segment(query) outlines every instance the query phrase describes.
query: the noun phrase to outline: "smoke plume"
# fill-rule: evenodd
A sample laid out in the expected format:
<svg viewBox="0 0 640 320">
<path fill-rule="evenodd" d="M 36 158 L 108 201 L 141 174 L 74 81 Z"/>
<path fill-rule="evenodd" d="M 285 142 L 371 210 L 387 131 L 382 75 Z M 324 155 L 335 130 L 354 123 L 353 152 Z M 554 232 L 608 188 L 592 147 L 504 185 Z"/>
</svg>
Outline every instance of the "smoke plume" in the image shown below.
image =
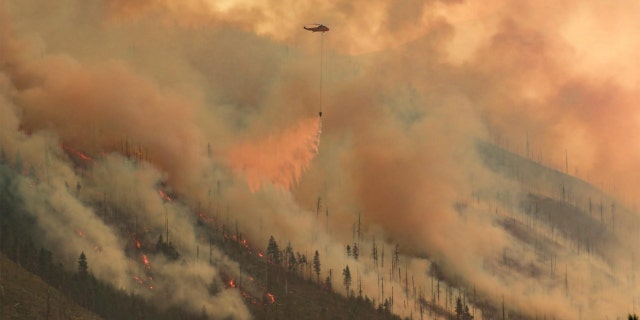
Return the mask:
<svg viewBox="0 0 640 320">
<path fill-rule="evenodd" d="M 318 1 L 92 1 L 66 0 L 52 4 L 33 1 L 0 1 L 0 146 L 14 167 L 23 167 L 16 190 L 25 200 L 27 210 L 37 217 L 44 236 L 68 262 L 84 250 L 96 276 L 119 286 L 140 288 L 136 280 L 141 258 L 125 253 L 131 237 L 158 237 L 170 221 L 170 239 L 184 256 L 192 258 L 199 241 L 195 227 L 197 209 L 211 203 L 239 226 L 255 246 L 265 246 L 270 235 L 302 252 L 322 252 L 323 274 L 350 266 L 365 294 L 381 304 L 395 287 L 393 312 L 405 316 L 417 313 L 411 301 L 421 294 L 428 302 L 435 298 L 432 273 L 469 296 L 473 290 L 496 307 L 503 301 L 507 308 L 526 315 L 614 317 L 631 311 L 638 291 L 635 285 L 638 216 L 635 212 L 640 151 L 635 135 L 640 123 L 636 116 L 638 52 L 636 2 L 566 1 L 511 2 L 498 0 L 478 4 L 462 1 Z M 169 301 L 194 309 L 219 310 L 218 317 L 250 318 L 239 294 L 224 291 L 208 301 L 205 283 L 213 281 L 221 269 L 237 269 L 236 263 L 219 254 L 214 265 L 192 260 L 184 266 L 156 259 L 148 262 L 164 282 L 154 286 L 176 288 Z M 323 23 L 332 29 L 322 36 L 301 29 L 307 23 Z M 346 244 L 362 248 L 359 261 L 345 253 Z M 384 267 L 371 256 L 375 244 L 380 255 L 384 249 Z M 399 265 L 389 270 L 397 244 Z M 334 288 L 344 294 L 339 277 L 334 277 Z M 315 117 L 322 98 L 323 122 Z M 141 288 L 140 293 L 154 300 L 154 292 Z M 113 221 L 127 221 L 125 228 Z"/>
</svg>

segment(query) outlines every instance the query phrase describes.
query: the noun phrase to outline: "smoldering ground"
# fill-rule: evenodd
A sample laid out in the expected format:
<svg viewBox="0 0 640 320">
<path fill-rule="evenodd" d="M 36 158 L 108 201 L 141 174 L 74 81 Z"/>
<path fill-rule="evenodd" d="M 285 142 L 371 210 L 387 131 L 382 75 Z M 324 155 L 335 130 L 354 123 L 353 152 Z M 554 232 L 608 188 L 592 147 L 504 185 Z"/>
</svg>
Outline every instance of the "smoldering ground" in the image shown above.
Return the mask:
<svg viewBox="0 0 640 320">
<path fill-rule="evenodd" d="M 458 276 L 467 288 L 475 287 L 496 303 L 504 295 L 507 303 L 528 314 L 554 314 L 566 318 L 580 309 L 586 314 L 608 315 L 625 313 L 636 290 L 609 279 L 632 272 L 624 255 L 602 265 L 572 251 L 570 241 L 563 239 L 555 258 L 571 272 L 570 291 L 550 277 L 532 277 L 499 265 L 504 252 L 519 252 L 519 258 L 536 266 L 548 263 L 530 251 L 530 244 L 518 242 L 495 221 L 519 209 L 516 202 L 497 201 L 495 194 L 511 192 L 515 200 L 527 189 L 486 169 L 476 150 L 476 140 L 496 141 L 511 150 L 535 154 L 546 165 L 562 170 L 565 160 L 570 172 L 612 192 L 626 200 L 637 192 L 634 104 L 637 93 L 633 68 L 637 46 L 626 37 L 636 26 L 627 2 L 606 5 L 598 1 L 530 4 L 494 1 L 481 8 L 462 1 L 442 1 L 301 3 L 176 1 L 111 1 L 87 3 L 69 0 L 54 6 L 31 1 L 3 1 L 1 57 L 5 122 L 2 146 L 13 160 L 18 153 L 41 176 L 56 175 L 36 194 L 25 187 L 24 196 L 50 199 L 32 202 L 34 213 L 66 201 L 73 203 L 51 217 L 51 237 L 73 237 L 73 231 L 58 225 L 73 218 L 97 238 L 75 240 L 117 244 L 120 236 L 110 226 L 94 218 L 93 209 L 84 203 L 107 196 L 125 211 L 140 211 L 138 219 L 162 229 L 164 206 L 155 189 L 158 184 L 166 185 L 182 199 L 167 209 L 187 244 L 194 241 L 190 208 L 209 202 L 212 188 L 254 244 L 265 244 L 270 234 L 306 252 L 324 248 L 323 269 L 341 270 L 347 264 L 361 272 L 366 294 L 384 299 L 377 288 L 380 274 L 367 258 L 357 262 L 344 255 L 344 245 L 353 241 L 353 227 L 360 211 L 364 236 L 360 247 L 371 249 L 373 236 L 387 248 L 387 260 L 396 242 L 401 245 L 408 270 L 424 286 L 429 287 L 425 268 L 431 260 L 445 266 L 450 277 Z M 99 159 L 78 175 L 60 147 L 64 143 Z M 318 122 L 312 119 L 318 113 L 320 71 L 323 75 L 322 92 L 324 114 L 319 149 L 317 145 Z M 307 33 L 300 27 L 311 21 L 327 23 L 333 30 L 323 35 Z M 127 258 L 114 246 L 112 253 L 123 267 L 103 271 L 125 278 Z M 134 165 L 119 157 L 130 144 L 146 163 Z M 584 35 L 596 31 L 621 60 Z M 78 201 L 63 185 L 78 180 L 84 186 Z M 318 196 L 325 214 L 323 224 L 315 217 Z M 624 252 L 633 250 L 633 240 L 620 235 Z M 46 164 L 46 149 L 52 154 L 56 164 Z M 597 296 L 617 297 L 593 304 Z M 455 203 L 468 203 L 465 210 L 455 210 Z M 80 247 L 61 248 L 70 256 Z M 395 308 L 395 312 L 409 314 L 410 310 Z M 402 280 L 391 280 L 400 289 Z"/>
</svg>

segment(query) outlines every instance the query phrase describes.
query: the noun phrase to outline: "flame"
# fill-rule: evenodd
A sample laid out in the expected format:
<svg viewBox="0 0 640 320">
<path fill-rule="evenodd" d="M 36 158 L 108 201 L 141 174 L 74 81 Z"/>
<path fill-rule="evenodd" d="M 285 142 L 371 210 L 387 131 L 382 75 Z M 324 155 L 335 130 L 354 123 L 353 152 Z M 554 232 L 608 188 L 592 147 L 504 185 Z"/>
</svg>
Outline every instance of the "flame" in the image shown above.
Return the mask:
<svg viewBox="0 0 640 320">
<path fill-rule="evenodd" d="M 92 160 L 91 157 L 90 157 L 83 153 L 77 150 L 70 147 L 71 146 L 66 145 L 63 143 L 62 145 L 63 149 L 74 154 L 79 157 L 83 160 L 85 161 L 89 161 Z"/>
<path fill-rule="evenodd" d="M 137 276 L 133 276 L 133 279 L 137 281 L 138 283 L 142 285 L 144 283 L 142 279 L 141 278 Z"/>
<path fill-rule="evenodd" d="M 210 217 L 203 213 L 199 213 L 198 215 L 200 219 L 203 223 L 209 224 L 213 223 L 213 218 Z"/>
<path fill-rule="evenodd" d="M 254 305 L 258 305 L 259 303 L 258 299 L 257 299 L 246 292 L 245 291 L 241 291 L 241 295 L 251 303 Z"/>
<path fill-rule="evenodd" d="M 136 242 L 136 246 L 138 249 L 141 248 L 141 244 L 140 243 L 137 239 Z"/>
<path fill-rule="evenodd" d="M 78 229 L 77 228 L 76 233 L 79 237 L 84 238 L 84 232 L 82 230 Z"/>
<path fill-rule="evenodd" d="M 167 193 L 160 189 L 159 188 L 158 192 L 160 196 L 160 197 L 169 202 L 173 200 L 172 199 Z"/>
<path fill-rule="evenodd" d="M 150 263 L 146 254 L 143 254 L 142 256 L 142 260 L 144 264 L 146 269 L 149 270 L 151 269 Z"/>
<path fill-rule="evenodd" d="M 230 279 L 228 283 L 229 288 L 235 288 L 237 287 L 234 279 Z"/>
<path fill-rule="evenodd" d="M 314 118 L 302 120 L 296 125 L 276 135 L 272 135 L 262 139 L 245 142 L 230 150 L 228 154 L 228 160 L 235 172 L 244 175 L 251 191 L 256 192 L 268 182 L 287 190 L 291 189 L 299 180 L 304 172 L 309 166 L 312 159 L 318 154 L 321 130 L 321 120 Z"/>
<path fill-rule="evenodd" d="M 271 304 L 275 303 L 275 296 L 271 293 L 267 292 L 266 295 L 267 299 L 267 303 Z"/>
</svg>

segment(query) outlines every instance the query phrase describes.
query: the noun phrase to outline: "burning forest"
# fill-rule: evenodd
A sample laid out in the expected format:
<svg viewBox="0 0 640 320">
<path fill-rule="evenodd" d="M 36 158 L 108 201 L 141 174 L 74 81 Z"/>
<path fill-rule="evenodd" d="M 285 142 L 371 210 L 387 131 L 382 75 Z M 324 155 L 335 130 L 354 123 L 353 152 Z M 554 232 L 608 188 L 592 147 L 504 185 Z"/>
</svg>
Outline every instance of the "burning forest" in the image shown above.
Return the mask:
<svg viewBox="0 0 640 320">
<path fill-rule="evenodd" d="M 497 0 L 474 3 L 464 1 L 398 2 L 345 1 L 319 2 L 152 0 L 134 3 L 120 0 L 79 1 L 0 0 L 0 247 L 7 256 L 42 274 L 77 272 L 56 285 L 71 292 L 104 283 L 173 315 L 192 314 L 218 319 L 284 318 L 344 318 L 365 314 L 382 319 L 522 319 L 615 318 L 634 313 L 639 292 L 636 281 L 640 218 L 637 205 L 640 154 L 634 134 L 640 126 L 634 101 L 640 96 L 635 68 L 640 48 L 632 36 L 638 26 L 635 1 L 606 4 L 595 0 L 526 3 Z M 40 246 L 42 266 L 25 262 Z M 87 298 L 80 303 L 98 309 L 101 302 Z M 31 245 L 17 245 L 21 238 L 30 239 Z"/>
</svg>

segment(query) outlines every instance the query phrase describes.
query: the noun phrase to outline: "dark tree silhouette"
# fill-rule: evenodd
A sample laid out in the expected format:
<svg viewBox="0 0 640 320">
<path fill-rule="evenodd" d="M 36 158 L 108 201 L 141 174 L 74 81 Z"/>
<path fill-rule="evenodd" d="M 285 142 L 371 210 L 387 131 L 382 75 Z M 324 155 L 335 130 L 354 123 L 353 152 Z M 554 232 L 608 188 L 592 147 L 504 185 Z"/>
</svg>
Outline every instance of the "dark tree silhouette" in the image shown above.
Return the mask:
<svg viewBox="0 0 640 320">
<path fill-rule="evenodd" d="M 78 274 L 83 278 L 88 276 L 88 263 L 85 255 L 83 251 L 79 256 L 78 261 Z"/>
<path fill-rule="evenodd" d="M 347 294 L 348 295 L 349 295 L 351 283 L 352 281 L 351 273 L 349 269 L 348 264 L 343 271 L 343 283 L 345 287 Z"/>
<path fill-rule="evenodd" d="M 290 273 L 294 272 L 296 269 L 298 264 L 298 260 L 296 259 L 295 255 L 291 254 L 289 257 L 288 265 L 288 269 Z"/>
<path fill-rule="evenodd" d="M 457 297 L 455 311 L 456 316 L 456 320 L 472 320 L 475 318 L 470 314 L 468 306 L 464 303 L 462 301 L 461 297 Z"/>
<path fill-rule="evenodd" d="M 270 236 L 270 237 L 267 249 L 267 256 L 270 261 L 278 266 L 281 262 L 281 256 L 279 248 L 273 236 Z"/>
<path fill-rule="evenodd" d="M 456 317 L 457 320 L 461 320 L 463 319 L 464 309 L 462 303 L 462 301 L 460 297 L 457 297 L 456 301 L 456 305 L 455 309 Z"/>
<path fill-rule="evenodd" d="M 317 278 L 317 282 L 320 283 L 319 278 L 320 273 L 321 269 L 320 259 L 319 257 L 319 253 L 316 249 L 313 260 L 313 269 L 316 274 Z"/>
<path fill-rule="evenodd" d="M 287 246 L 284 251 L 284 256 L 282 260 L 284 267 L 285 265 L 287 269 L 290 273 L 293 267 L 291 264 L 292 261 L 291 258 L 294 254 L 293 249 L 290 242 L 289 243 L 288 241 Z M 295 261 L 295 259 L 292 260 Z"/>
<path fill-rule="evenodd" d="M 332 289 L 331 277 L 330 276 L 327 276 L 326 280 L 325 278 L 325 285 L 328 290 L 331 291 Z"/>
<path fill-rule="evenodd" d="M 355 260 L 358 260 L 359 254 L 359 249 L 357 245 L 357 243 L 354 243 L 352 251 L 352 254 Z"/>
</svg>

